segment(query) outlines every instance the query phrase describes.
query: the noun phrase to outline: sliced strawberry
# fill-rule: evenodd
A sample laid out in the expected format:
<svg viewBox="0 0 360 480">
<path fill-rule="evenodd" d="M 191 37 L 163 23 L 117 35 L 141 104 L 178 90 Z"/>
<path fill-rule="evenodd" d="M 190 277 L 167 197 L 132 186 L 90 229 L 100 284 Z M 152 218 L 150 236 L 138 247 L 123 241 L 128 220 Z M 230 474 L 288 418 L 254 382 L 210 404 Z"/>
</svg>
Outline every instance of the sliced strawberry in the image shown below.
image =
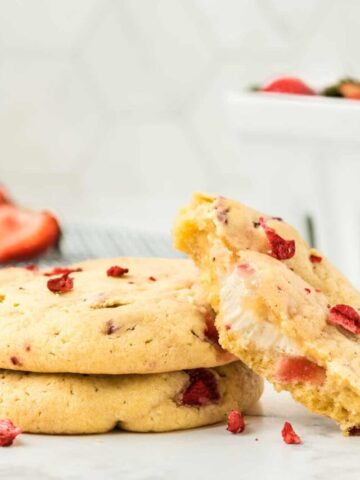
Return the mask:
<svg viewBox="0 0 360 480">
<path fill-rule="evenodd" d="M 281 383 L 295 383 L 308 382 L 317 385 L 319 385 L 323 383 L 325 379 L 325 369 L 319 366 L 305 357 L 297 356 L 281 356 L 276 364 L 275 379 Z"/>
<path fill-rule="evenodd" d="M 284 441 L 287 444 L 300 444 L 302 443 L 300 438 L 295 432 L 290 422 L 285 422 L 281 433 Z"/>
<path fill-rule="evenodd" d="M 284 77 L 277 79 L 262 87 L 260 90 L 264 92 L 269 92 L 289 94 L 304 95 L 316 95 L 316 92 L 307 85 L 301 80 L 297 78 L 289 77 Z"/>
<path fill-rule="evenodd" d="M 198 368 L 200 369 L 188 370 L 187 372 L 190 382 L 189 384 L 180 396 L 180 403 L 184 405 L 193 406 L 204 406 L 213 403 L 217 403 L 220 399 L 220 395 L 216 378 L 211 370 L 203 368 Z"/>
<path fill-rule="evenodd" d="M 9 204 L 2 204 L 0 207 L 0 262 L 6 262 L 20 260 L 30 258 L 42 253 L 48 248 L 56 243 L 60 235 L 60 228 L 56 219 L 49 212 L 36 212 L 19 208 Z"/>
</svg>

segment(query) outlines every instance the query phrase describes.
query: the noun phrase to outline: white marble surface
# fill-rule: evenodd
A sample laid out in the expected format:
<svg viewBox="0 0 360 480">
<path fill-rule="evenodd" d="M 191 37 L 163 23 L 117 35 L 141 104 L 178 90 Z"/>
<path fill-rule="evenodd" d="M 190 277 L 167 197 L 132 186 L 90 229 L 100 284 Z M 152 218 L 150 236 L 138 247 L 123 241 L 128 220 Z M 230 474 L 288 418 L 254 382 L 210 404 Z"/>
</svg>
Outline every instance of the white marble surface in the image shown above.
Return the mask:
<svg viewBox="0 0 360 480">
<path fill-rule="evenodd" d="M 233 435 L 227 432 L 224 425 L 166 434 L 136 434 L 121 432 L 104 435 L 68 437 L 57 436 L 21 435 L 14 447 L 0 450 L 0 478 L 13 480 L 22 479 L 40 480 L 67 479 L 82 479 L 181 480 L 258 479 L 316 480 L 332 478 L 346 480 L 358 478 L 360 437 L 346 438 L 341 435 L 336 426 L 326 419 L 309 414 L 305 409 L 295 403 L 285 394 L 277 394 L 268 386 L 261 402 L 254 410 L 254 416 L 247 417 L 247 428 L 243 434 Z M 280 432 L 285 420 L 289 420 L 303 441 L 303 445 L 287 445 L 283 443 Z"/>
</svg>

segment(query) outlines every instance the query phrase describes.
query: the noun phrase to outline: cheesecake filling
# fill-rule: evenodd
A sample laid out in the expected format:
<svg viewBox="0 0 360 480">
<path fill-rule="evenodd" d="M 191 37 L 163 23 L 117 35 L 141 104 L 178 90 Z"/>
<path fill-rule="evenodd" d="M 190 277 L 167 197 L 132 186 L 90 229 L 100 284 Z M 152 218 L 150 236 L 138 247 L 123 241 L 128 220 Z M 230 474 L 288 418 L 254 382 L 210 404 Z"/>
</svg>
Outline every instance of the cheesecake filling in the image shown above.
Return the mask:
<svg viewBox="0 0 360 480">
<path fill-rule="evenodd" d="M 301 356 L 302 353 L 294 342 L 281 333 L 277 326 L 269 322 L 265 311 L 256 295 L 256 289 L 258 284 L 258 280 L 255 272 L 249 264 L 242 264 L 237 266 L 234 270 L 225 280 L 220 291 L 221 313 L 220 318 L 226 328 L 237 333 L 237 339 L 242 348 L 254 347 L 257 350 L 271 352 L 271 351 L 290 356 Z"/>
</svg>

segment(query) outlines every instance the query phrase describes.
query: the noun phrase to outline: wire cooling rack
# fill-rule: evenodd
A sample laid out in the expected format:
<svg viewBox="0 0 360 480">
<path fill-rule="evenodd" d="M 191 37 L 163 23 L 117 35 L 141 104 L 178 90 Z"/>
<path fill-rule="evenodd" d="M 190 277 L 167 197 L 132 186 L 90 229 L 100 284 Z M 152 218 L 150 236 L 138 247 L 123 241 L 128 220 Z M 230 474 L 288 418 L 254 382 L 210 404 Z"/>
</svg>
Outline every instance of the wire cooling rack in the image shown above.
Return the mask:
<svg viewBox="0 0 360 480">
<path fill-rule="evenodd" d="M 74 263 L 84 260 L 93 258 L 126 256 L 149 257 L 157 257 L 174 258 L 183 256 L 173 248 L 170 234 L 166 234 L 133 230 L 127 228 L 107 227 L 76 225 L 65 225 L 62 229 L 62 237 L 59 248 L 51 250 L 50 252 L 36 260 L 31 262 L 41 266 L 62 265 Z M 23 262 L 18 265 L 23 265 Z"/>
</svg>

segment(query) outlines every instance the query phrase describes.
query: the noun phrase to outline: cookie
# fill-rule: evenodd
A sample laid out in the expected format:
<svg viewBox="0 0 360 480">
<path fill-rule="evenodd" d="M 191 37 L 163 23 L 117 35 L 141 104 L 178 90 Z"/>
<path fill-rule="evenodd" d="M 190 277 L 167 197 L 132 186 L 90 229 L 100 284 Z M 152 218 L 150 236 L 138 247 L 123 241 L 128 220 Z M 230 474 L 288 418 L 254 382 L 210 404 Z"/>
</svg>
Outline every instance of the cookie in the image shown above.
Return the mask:
<svg viewBox="0 0 360 480">
<path fill-rule="evenodd" d="M 360 349 L 358 337 L 360 330 L 360 295 L 345 277 L 332 266 L 322 254 L 310 248 L 296 231 L 281 219 L 267 216 L 231 200 L 196 195 L 192 204 L 180 213 L 175 231 L 175 241 L 177 246 L 188 253 L 200 267 L 202 278 L 212 304 L 219 313 L 216 324 L 220 333 L 220 343 L 257 372 L 267 378 L 279 389 L 289 390 L 296 399 L 313 411 L 333 418 L 340 426 L 343 432 L 352 434 L 360 432 L 360 382 L 357 375 L 360 370 Z"/>
<path fill-rule="evenodd" d="M 220 311 L 217 322 L 221 344 L 281 390 L 288 390 L 296 400 L 300 402 L 313 412 L 328 416 L 337 422 L 345 434 L 358 432 L 360 425 L 360 344 L 356 334 L 332 323 L 331 319 L 332 313 L 327 297 L 289 269 L 281 262 L 267 255 L 249 251 L 242 252 L 242 260 L 227 277 L 222 277 L 220 292 Z"/>
<path fill-rule="evenodd" d="M 210 369 L 199 369 L 168 373 L 143 375 L 95 375 L 27 373 L 4 370 L 0 372 L 0 418 L 9 418 L 26 432 L 57 434 L 83 434 L 107 432 L 116 429 L 143 432 L 159 432 L 197 427 L 224 421 L 229 410 L 234 409 L 245 410 L 258 400 L 262 392 L 263 384 L 261 379 L 240 362 L 235 362 L 229 365 Z"/>
<path fill-rule="evenodd" d="M 305 241 L 295 229 L 280 218 L 266 215 L 233 200 L 222 197 L 214 197 L 201 194 L 195 194 L 191 203 L 180 211 L 176 221 L 174 232 L 174 242 L 176 247 L 189 255 L 201 269 L 200 275 L 208 293 L 208 298 L 213 305 L 218 304 L 218 279 L 234 265 L 240 257 L 239 252 L 246 250 L 251 250 L 271 255 L 275 258 L 279 256 L 289 258 L 278 258 L 291 269 L 315 288 L 321 289 L 329 299 L 329 303 L 360 303 L 360 294 L 342 274 L 318 251 L 309 247 Z M 294 242 L 294 252 L 277 252 L 282 243 L 274 236 L 272 230 L 285 242 Z M 285 251 L 288 244 L 283 243 Z"/>
<path fill-rule="evenodd" d="M 213 367 L 228 363 L 235 359 L 218 345 L 213 323 L 215 314 L 202 297 L 197 282 L 197 271 L 190 261 L 178 259 L 117 258 L 89 261 L 76 265 L 69 274 L 61 270 L 40 272 L 17 268 L 0 270 L 0 368 L 39 372 L 58 372 L 102 374 L 154 373 L 204 367 Z M 53 291 L 62 277 L 67 286 L 60 294 Z M 108 272 L 109 267 L 122 267 L 126 272 L 113 270 Z"/>
</svg>

